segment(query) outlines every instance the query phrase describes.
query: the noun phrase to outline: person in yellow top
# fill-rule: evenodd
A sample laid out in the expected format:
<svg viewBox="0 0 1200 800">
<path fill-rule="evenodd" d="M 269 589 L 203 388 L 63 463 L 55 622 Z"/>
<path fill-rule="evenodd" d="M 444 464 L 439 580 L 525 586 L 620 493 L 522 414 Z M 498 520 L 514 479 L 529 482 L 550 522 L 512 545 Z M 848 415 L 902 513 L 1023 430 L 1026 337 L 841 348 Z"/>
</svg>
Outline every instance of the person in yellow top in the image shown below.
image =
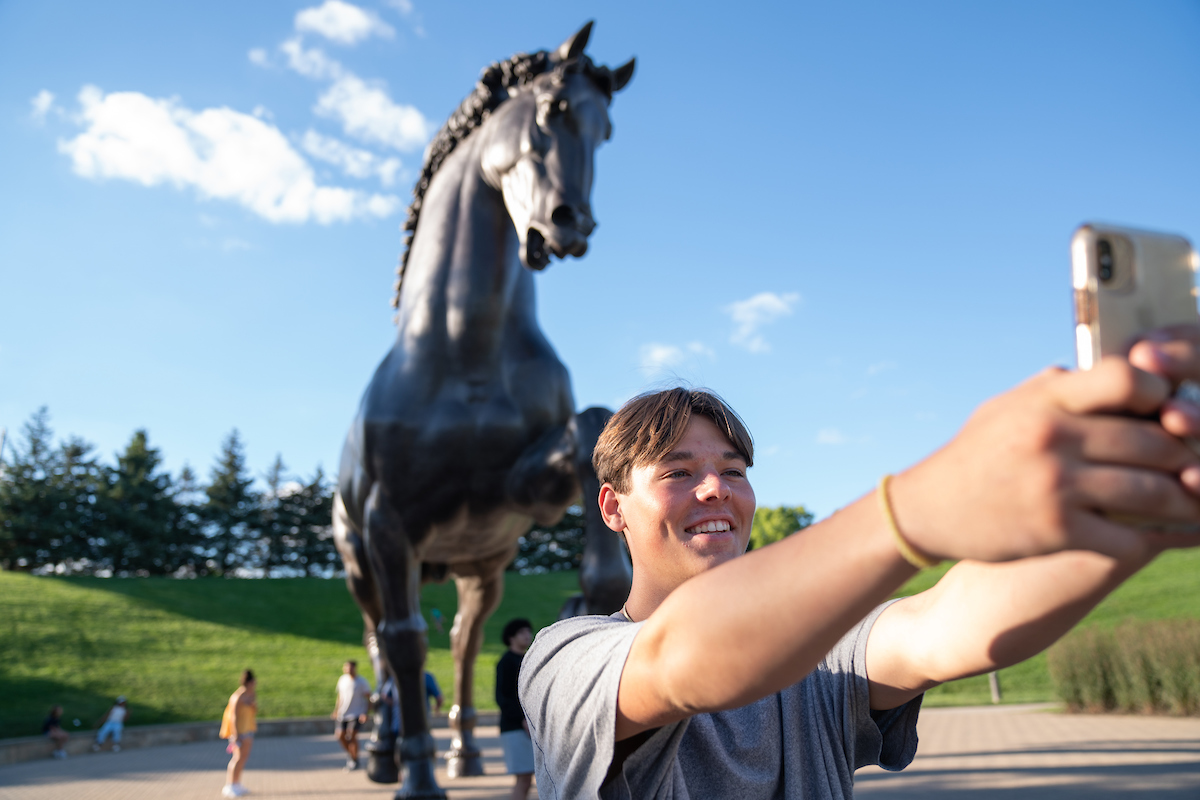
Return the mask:
<svg viewBox="0 0 1200 800">
<path fill-rule="evenodd" d="M 226 798 L 241 797 L 249 792 L 241 783 L 241 775 L 251 750 L 256 729 L 257 704 L 256 699 L 256 681 L 253 672 L 247 668 L 242 674 L 241 685 L 231 696 L 224 713 L 220 730 L 220 738 L 229 740 L 228 752 L 232 754 L 227 770 L 227 780 L 221 794 Z"/>
</svg>

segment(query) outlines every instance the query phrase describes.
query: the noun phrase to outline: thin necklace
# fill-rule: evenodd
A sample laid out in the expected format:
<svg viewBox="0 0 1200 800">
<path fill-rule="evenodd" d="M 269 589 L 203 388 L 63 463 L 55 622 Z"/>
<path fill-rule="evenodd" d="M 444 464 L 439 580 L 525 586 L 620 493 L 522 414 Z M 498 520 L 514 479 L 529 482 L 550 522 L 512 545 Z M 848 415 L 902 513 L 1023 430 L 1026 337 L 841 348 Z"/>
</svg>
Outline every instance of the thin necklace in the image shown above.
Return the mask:
<svg viewBox="0 0 1200 800">
<path fill-rule="evenodd" d="M 627 611 L 627 603 L 624 603 L 621 609 L 621 613 L 628 621 L 633 622 L 634 621 Z"/>
</svg>

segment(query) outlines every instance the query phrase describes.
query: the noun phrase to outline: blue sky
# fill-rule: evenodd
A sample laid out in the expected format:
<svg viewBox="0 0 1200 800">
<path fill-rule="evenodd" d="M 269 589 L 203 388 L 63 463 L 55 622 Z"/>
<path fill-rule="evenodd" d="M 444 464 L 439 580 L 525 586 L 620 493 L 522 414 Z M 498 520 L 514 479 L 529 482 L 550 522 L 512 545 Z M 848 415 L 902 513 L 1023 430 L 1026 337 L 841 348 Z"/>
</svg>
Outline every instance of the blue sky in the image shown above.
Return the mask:
<svg viewBox="0 0 1200 800">
<path fill-rule="evenodd" d="M 389 298 L 404 211 L 426 141 L 494 59 L 559 44 L 589 18 L 597 20 L 589 53 L 610 66 L 637 55 L 638 73 L 612 106 L 615 135 L 599 154 L 593 204 L 599 224 L 586 258 L 555 263 L 537 279 L 541 323 L 573 375 L 577 405 L 617 405 L 636 392 L 678 379 L 717 389 L 746 417 L 760 450 L 752 476 L 761 504 L 802 503 L 824 516 L 948 440 L 978 403 L 1049 364 L 1073 364 L 1067 244 L 1075 225 L 1093 218 L 1200 235 L 1200 6 L 1195 3 L 762 3 L 528 2 L 520 4 L 415 0 L 163 3 L 4 0 L 0 10 L 0 423 L 13 435 L 36 408 L 47 404 L 57 433 L 85 436 L 108 457 L 144 426 L 174 471 L 187 462 L 206 476 L 224 434 L 238 427 L 257 474 L 280 452 L 295 474 L 333 468 L 361 392 L 394 337 Z"/>
</svg>

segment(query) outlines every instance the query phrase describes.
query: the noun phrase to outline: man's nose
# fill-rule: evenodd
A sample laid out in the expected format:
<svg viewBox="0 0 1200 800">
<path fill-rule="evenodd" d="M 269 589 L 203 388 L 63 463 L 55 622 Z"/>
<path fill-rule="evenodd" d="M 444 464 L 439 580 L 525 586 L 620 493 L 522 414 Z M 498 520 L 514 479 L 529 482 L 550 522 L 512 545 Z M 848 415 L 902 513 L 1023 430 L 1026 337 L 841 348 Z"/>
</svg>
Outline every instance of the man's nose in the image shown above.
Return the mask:
<svg viewBox="0 0 1200 800">
<path fill-rule="evenodd" d="M 730 496 L 731 492 L 728 482 L 724 478 L 719 472 L 714 470 L 708 472 L 703 476 L 698 493 L 699 497 L 704 500 L 715 499 L 726 499 Z"/>
</svg>

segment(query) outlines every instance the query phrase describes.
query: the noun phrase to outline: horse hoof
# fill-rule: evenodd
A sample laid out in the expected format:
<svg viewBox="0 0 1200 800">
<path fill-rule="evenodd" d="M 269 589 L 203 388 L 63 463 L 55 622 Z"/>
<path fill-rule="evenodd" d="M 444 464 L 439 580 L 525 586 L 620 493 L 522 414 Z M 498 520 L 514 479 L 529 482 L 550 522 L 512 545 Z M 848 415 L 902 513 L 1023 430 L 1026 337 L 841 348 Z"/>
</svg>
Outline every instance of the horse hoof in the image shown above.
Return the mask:
<svg viewBox="0 0 1200 800">
<path fill-rule="evenodd" d="M 370 753 L 368 757 L 367 776 L 374 783 L 394 784 L 399 782 L 399 770 L 396 764 L 393 750 L 385 753 Z"/>
<path fill-rule="evenodd" d="M 477 777 L 485 774 L 480 754 L 465 754 L 447 755 L 447 773 L 450 778 Z"/>
<path fill-rule="evenodd" d="M 447 795 L 437 784 L 431 759 L 420 759 L 412 761 L 405 762 L 405 780 L 403 784 L 394 795 L 394 800 L 447 800 Z"/>
</svg>

